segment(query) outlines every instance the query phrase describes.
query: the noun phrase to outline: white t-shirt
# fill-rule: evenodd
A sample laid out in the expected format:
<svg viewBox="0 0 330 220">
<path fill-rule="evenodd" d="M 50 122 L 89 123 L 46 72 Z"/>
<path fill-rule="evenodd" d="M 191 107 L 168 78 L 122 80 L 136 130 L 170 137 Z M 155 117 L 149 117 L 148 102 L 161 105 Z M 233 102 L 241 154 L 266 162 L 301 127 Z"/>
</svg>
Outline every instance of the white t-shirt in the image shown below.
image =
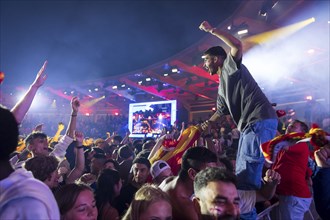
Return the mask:
<svg viewBox="0 0 330 220">
<path fill-rule="evenodd" d="M 256 191 L 254 190 L 237 190 L 240 198 L 240 212 L 241 214 L 248 213 L 253 210 L 254 206 L 255 208 L 256 198 Z"/>
<path fill-rule="evenodd" d="M 0 182 L 0 219 L 60 219 L 59 209 L 57 205 L 56 201 L 49 187 L 42 182 L 34 178 L 31 172 L 22 168 L 16 170 L 9 176 L 5 179 Z"/>
</svg>

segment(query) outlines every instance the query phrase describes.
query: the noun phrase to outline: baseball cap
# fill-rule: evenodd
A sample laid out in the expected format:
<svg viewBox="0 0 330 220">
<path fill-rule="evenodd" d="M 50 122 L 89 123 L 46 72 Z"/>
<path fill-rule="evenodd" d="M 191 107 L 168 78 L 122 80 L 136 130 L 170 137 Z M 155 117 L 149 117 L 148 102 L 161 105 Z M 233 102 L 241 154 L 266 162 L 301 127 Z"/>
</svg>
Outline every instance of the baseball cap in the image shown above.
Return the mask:
<svg viewBox="0 0 330 220">
<path fill-rule="evenodd" d="M 162 160 L 157 160 L 159 161 L 154 162 L 151 167 L 150 172 L 153 179 L 155 178 L 161 173 L 165 170 L 169 168 L 170 169 L 172 168 L 167 164 L 168 163 Z"/>
</svg>

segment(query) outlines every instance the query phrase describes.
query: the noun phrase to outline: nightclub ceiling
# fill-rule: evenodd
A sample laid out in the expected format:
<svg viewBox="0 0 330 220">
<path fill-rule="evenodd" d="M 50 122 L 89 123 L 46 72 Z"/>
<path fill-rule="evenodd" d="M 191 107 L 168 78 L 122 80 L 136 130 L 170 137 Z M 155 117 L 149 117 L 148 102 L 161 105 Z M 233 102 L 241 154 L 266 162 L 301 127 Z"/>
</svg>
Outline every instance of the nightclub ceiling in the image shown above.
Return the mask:
<svg viewBox="0 0 330 220">
<path fill-rule="evenodd" d="M 178 41 L 189 42 L 189 45 L 173 43 L 173 38 L 167 43 L 165 38 L 158 42 L 148 41 L 149 37 L 135 33 L 140 28 L 125 26 L 126 36 L 120 43 L 120 35 L 116 35 L 118 43 L 125 46 L 114 50 L 107 44 L 98 45 L 95 41 L 90 42 L 96 51 L 79 51 L 80 55 L 84 53 L 92 53 L 94 57 L 88 57 L 91 62 L 86 65 L 87 60 L 80 59 L 68 48 L 75 49 L 79 43 L 74 41 L 74 31 L 62 35 L 69 35 L 66 39 L 67 46 L 66 50 L 69 54 L 62 55 L 67 59 L 72 55 L 73 65 L 61 61 L 63 68 L 67 68 L 68 73 L 60 74 L 53 64 L 59 61 L 52 52 L 48 52 L 49 66 L 48 70 L 51 80 L 43 89 L 45 93 L 50 94 L 52 100 L 58 98 L 68 99 L 73 95 L 77 95 L 87 103 L 96 100 L 95 105 L 87 111 L 100 112 L 110 112 L 127 111 L 129 103 L 163 100 L 178 100 L 179 106 L 189 111 L 210 111 L 215 105 L 219 80 L 216 76 L 210 76 L 203 68 L 202 54 L 208 47 L 221 44 L 214 36 L 202 32 L 198 29 L 199 21 L 193 20 L 193 24 L 186 24 L 175 21 L 184 17 L 171 17 L 173 12 L 166 3 L 157 5 L 163 16 L 166 8 L 168 16 L 163 22 L 167 22 L 171 25 L 154 27 L 148 31 L 148 27 L 141 25 L 141 31 L 157 38 L 164 32 L 176 33 Z M 207 16 L 203 11 L 203 16 L 218 28 L 226 29 L 242 40 L 244 47 L 243 61 L 271 101 L 283 106 L 293 103 L 305 102 L 307 97 L 320 101 L 321 105 L 328 105 L 329 99 L 329 1 L 291 0 L 280 1 L 268 0 L 261 1 L 249 0 L 239 1 L 228 5 L 229 14 L 225 17 L 219 18 L 215 10 L 208 10 Z M 14 61 L 3 57 L 14 55 L 2 41 L 7 40 L 6 29 L 1 27 L 1 68 L 5 73 L 12 70 L 3 66 L 13 65 Z M 8 101 L 15 90 L 22 87 L 8 79 L 9 85 L 3 84 L 3 99 Z M 86 27 L 73 18 L 69 23 L 58 23 L 74 28 L 78 26 Z M 143 56 L 152 57 L 155 53 L 166 53 L 166 57 L 156 56 L 148 62 L 142 62 Z M 52 51 L 57 51 L 59 47 L 64 47 L 60 39 L 54 39 Z M 140 44 L 138 48 L 132 46 L 135 42 L 135 38 L 145 38 L 146 45 Z M 126 8 L 130 14 L 131 8 L 139 6 L 133 1 L 127 1 Z M 226 4 L 231 1 L 219 1 L 217 7 L 226 9 Z M 105 56 L 99 48 L 106 46 L 111 56 Z M 114 32 L 120 29 L 119 21 L 113 20 Z M 180 50 L 166 50 L 162 51 L 164 47 L 172 47 L 177 45 Z M 188 10 L 182 11 L 188 20 L 193 17 Z M 197 32 L 190 38 L 185 37 L 179 38 L 181 34 L 186 35 L 193 32 Z M 106 63 L 116 63 L 120 63 L 121 67 L 108 65 L 108 70 Z M 81 71 L 81 75 L 73 74 L 80 71 L 80 65 L 87 69 Z M 248 29 L 247 33 L 238 35 L 238 31 Z M 183 1 L 182 7 L 189 5 L 189 1 Z M 96 41 L 103 41 L 107 38 L 97 37 Z M 93 25 L 90 20 L 83 20 L 86 24 Z M 98 59 L 104 59 L 99 63 L 91 63 Z M 29 66 L 26 60 L 19 64 Z M 198 13 L 197 9 L 191 9 L 191 13 Z M 93 38 L 94 33 L 90 32 L 87 36 Z M 32 61 L 40 58 L 31 55 Z M 77 11 L 70 16 L 80 16 Z M 1 10 L 2 21 L 6 19 Z M 156 11 L 152 15 L 159 19 Z M 141 22 L 146 18 L 135 18 Z M 103 74 L 93 74 L 101 70 Z M 101 69 L 97 67 L 92 65 L 102 65 Z M 38 39 L 43 43 L 48 40 Z M 71 71 L 74 78 L 69 78 Z M 16 39 L 18 45 L 23 43 Z M 131 15 L 127 19 L 135 19 Z M 215 1 L 205 1 L 210 4 Z M 157 35 L 152 31 L 158 31 Z M 29 59 L 26 53 L 25 59 Z M 16 74 L 13 78 L 17 79 Z"/>
</svg>

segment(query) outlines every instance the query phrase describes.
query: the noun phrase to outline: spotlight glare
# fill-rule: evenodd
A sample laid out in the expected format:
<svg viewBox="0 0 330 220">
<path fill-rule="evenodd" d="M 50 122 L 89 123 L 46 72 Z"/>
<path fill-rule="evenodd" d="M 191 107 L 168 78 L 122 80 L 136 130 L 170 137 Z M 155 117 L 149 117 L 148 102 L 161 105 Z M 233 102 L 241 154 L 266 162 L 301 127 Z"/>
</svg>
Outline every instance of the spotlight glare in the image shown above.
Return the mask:
<svg viewBox="0 0 330 220">
<path fill-rule="evenodd" d="M 164 73 L 163 75 L 164 77 L 168 76 L 168 73 Z"/>
<path fill-rule="evenodd" d="M 241 30 L 236 33 L 239 35 L 240 35 L 248 33 L 248 29 L 243 29 L 245 30 Z"/>
<path fill-rule="evenodd" d="M 151 78 L 147 78 L 144 80 L 148 81 L 151 81 Z"/>
<path fill-rule="evenodd" d="M 231 25 L 230 25 L 226 28 L 229 30 L 231 30 Z"/>
<path fill-rule="evenodd" d="M 117 89 L 117 86 L 116 85 L 111 88 L 113 89 Z"/>
<path fill-rule="evenodd" d="M 98 91 L 98 88 L 95 88 L 94 91 Z"/>
<path fill-rule="evenodd" d="M 178 69 L 176 68 L 172 68 L 172 70 L 171 70 L 173 73 L 177 73 L 178 71 Z"/>
<path fill-rule="evenodd" d="M 314 54 L 315 52 L 315 50 L 314 49 L 310 49 L 306 52 L 309 54 Z"/>
<path fill-rule="evenodd" d="M 306 96 L 306 100 L 312 100 L 314 98 L 310 95 L 308 96 Z"/>
</svg>

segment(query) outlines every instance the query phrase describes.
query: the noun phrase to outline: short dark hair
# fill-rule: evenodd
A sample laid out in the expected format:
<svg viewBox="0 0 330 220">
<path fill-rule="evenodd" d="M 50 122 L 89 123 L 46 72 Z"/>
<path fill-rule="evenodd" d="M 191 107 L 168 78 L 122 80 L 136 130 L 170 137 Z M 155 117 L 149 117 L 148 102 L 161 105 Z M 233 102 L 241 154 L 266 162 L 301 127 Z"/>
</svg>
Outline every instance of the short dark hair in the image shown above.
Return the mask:
<svg viewBox="0 0 330 220">
<path fill-rule="evenodd" d="M 116 160 L 112 159 L 107 159 L 104 164 L 111 163 L 113 164 L 115 169 L 118 171 L 119 171 L 120 167 L 119 168 L 119 164 Z"/>
<path fill-rule="evenodd" d="M 141 157 L 137 157 L 133 160 L 132 165 L 137 163 L 146 165 L 148 168 L 149 170 L 151 166 L 151 165 L 149 160 L 147 158 Z"/>
<path fill-rule="evenodd" d="M 220 56 L 224 59 L 226 59 L 227 55 L 226 51 L 220 46 L 216 46 L 212 47 L 208 49 L 204 52 L 204 55 L 219 56 Z"/>
<path fill-rule="evenodd" d="M 151 152 L 151 150 L 149 150 L 145 149 L 141 151 L 135 156 L 137 157 L 141 157 L 148 158 Z"/>
<path fill-rule="evenodd" d="M 191 168 L 195 169 L 196 171 L 201 169 L 206 163 L 217 162 L 217 158 L 215 154 L 211 151 L 208 149 L 204 147 L 194 147 L 190 148 L 186 151 L 185 152 L 182 157 L 181 170 L 180 168 L 179 176 L 184 179 L 187 175 L 188 170 Z"/>
<path fill-rule="evenodd" d="M 229 183 L 233 183 L 236 187 L 237 182 L 236 181 L 236 176 L 232 173 L 228 171 L 224 168 L 214 167 L 209 167 L 201 171 L 195 176 L 194 183 L 194 191 L 196 194 L 203 188 L 207 186 L 209 182 L 215 182 L 219 181 Z"/>
<path fill-rule="evenodd" d="M 54 171 L 57 170 L 59 162 L 54 156 L 37 156 L 27 160 L 25 163 L 25 169 L 32 172 L 34 177 L 37 179 L 38 179 L 43 182 L 49 178 Z"/>
<path fill-rule="evenodd" d="M 42 139 L 46 138 L 47 140 L 47 135 L 45 133 L 41 132 L 33 132 L 31 133 L 26 137 L 25 142 L 26 146 L 30 145 L 33 140 L 37 138 L 42 138 Z"/>
<path fill-rule="evenodd" d="M 297 123 L 299 123 L 301 127 L 303 132 L 306 133 L 310 132 L 309 131 L 308 125 L 306 123 L 296 119 L 296 120 L 293 121 L 292 124 Z"/>
<path fill-rule="evenodd" d="M 142 146 L 143 151 L 144 150 L 147 149 L 151 150 L 154 146 L 156 143 L 154 140 L 149 140 L 145 142 Z"/>
<path fill-rule="evenodd" d="M 9 159 L 9 155 L 13 152 L 14 152 L 17 146 L 18 142 L 18 137 L 19 133 L 18 128 L 18 124 L 13 114 L 7 109 L 0 105 L 0 119 L 1 123 L 0 128 L 0 160 L 5 160 Z"/>
<path fill-rule="evenodd" d="M 119 157 L 123 159 L 127 159 L 132 156 L 133 156 L 133 152 L 129 146 L 128 145 L 124 145 L 120 147 L 118 151 L 118 153 Z"/>
<path fill-rule="evenodd" d="M 119 142 L 120 144 L 123 139 L 122 136 L 118 135 L 117 135 L 113 137 L 113 140 Z"/>
<path fill-rule="evenodd" d="M 150 140 L 154 140 L 152 141 L 156 140 L 152 137 L 145 137 L 143 140 L 143 144 Z"/>
</svg>

